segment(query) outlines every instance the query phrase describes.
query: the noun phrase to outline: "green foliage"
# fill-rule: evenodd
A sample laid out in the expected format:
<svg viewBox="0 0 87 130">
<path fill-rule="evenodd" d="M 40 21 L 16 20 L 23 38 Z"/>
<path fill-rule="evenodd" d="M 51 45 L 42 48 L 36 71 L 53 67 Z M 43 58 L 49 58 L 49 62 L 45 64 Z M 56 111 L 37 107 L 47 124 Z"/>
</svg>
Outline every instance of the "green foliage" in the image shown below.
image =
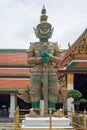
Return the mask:
<svg viewBox="0 0 87 130">
<path fill-rule="evenodd" d="M 72 103 L 77 106 L 80 105 L 80 101 L 78 100 L 74 100 Z"/>
<path fill-rule="evenodd" d="M 67 91 L 67 95 L 70 99 L 71 96 L 74 100 L 72 103 L 77 106 L 78 111 L 80 109 L 78 108 L 81 103 L 86 103 L 87 101 L 86 99 L 82 98 L 80 97 L 82 97 L 82 93 L 77 90 L 69 90 Z"/>
<path fill-rule="evenodd" d="M 72 103 L 76 105 L 80 105 L 80 103 L 86 103 L 86 99 L 77 99 L 79 100 L 74 100 Z"/>
<path fill-rule="evenodd" d="M 75 98 L 73 99 L 81 98 L 82 97 L 82 93 L 77 90 L 68 90 L 67 92 L 67 96 L 70 97 Z"/>
<path fill-rule="evenodd" d="M 82 98 L 81 100 L 80 98 L 80 103 L 86 103 L 87 101 L 87 100 Z"/>
</svg>

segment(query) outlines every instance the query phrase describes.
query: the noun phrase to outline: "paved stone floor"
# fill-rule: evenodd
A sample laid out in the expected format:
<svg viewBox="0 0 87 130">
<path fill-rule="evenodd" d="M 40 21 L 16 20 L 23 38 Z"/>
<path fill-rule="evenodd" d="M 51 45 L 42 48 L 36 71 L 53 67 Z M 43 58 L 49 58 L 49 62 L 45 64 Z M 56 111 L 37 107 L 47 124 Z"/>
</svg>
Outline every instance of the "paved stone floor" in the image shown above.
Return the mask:
<svg viewBox="0 0 87 130">
<path fill-rule="evenodd" d="M 2 126 L 2 128 L 0 125 L 0 130 L 13 130 L 13 126 L 12 125 L 8 126 L 10 125 L 6 126 Z M 60 130 L 76 130 L 74 129 L 57 129 Z"/>
<path fill-rule="evenodd" d="M 5 118 L 0 118 L 0 130 L 13 130 L 13 119 L 12 118 L 4 117 Z"/>
<path fill-rule="evenodd" d="M 13 123 L 0 123 L 0 130 L 13 130 L 14 128 L 13 127 Z M 76 129 L 71 129 L 67 128 L 69 129 L 57 129 L 60 130 L 74 130 Z"/>
<path fill-rule="evenodd" d="M 13 130 L 13 123 L 0 123 L 0 130 Z"/>
</svg>

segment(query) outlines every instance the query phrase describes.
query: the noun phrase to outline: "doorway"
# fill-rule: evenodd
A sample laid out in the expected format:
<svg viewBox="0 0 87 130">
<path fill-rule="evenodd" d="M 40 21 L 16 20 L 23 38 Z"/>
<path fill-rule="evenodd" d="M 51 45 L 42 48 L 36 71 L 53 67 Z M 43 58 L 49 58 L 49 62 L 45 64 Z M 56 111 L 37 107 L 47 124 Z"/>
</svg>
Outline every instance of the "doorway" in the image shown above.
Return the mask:
<svg viewBox="0 0 87 130">
<path fill-rule="evenodd" d="M 74 77 L 74 89 L 75 89 L 79 90 L 82 94 L 82 98 L 83 98 L 87 99 L 87 74 L 75 74 Z M 87 103 L 85 104 L 80 104 L 79 109 L 79 110 L 84 111 L 85 108 L 87 111 Z"/>
<path fill-rule="evenodd" d="M 10 101 L 10 94 L 0 94 L 0 117 L 8 117 L 9 113 Z"/>
</svg>

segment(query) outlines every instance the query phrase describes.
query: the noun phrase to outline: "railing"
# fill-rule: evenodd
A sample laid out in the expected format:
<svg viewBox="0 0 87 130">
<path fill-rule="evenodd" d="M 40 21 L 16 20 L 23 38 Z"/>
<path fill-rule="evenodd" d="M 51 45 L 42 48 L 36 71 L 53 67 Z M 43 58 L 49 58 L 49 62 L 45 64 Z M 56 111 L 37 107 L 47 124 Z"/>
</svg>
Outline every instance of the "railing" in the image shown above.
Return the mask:
<svg viewBox="0 0 87 130">
<path fill-rule="evenodd" d="M 19 130 L 21 130 L 20 125 L 19 118 L 19 107 L 17 107 L 15 112 L 14 113 L 14 130 L 18 130 L 18 128 L 20 128 Z"/>
<path fill-rule="evenodd" d="M 76 130 L 87 130 L 87 119 L 86 112 L 85 109 L 83 114 L 76 113 L 72 111 L 72 109 L 69 111 L 65 110 L 63 106 L 63 114 L 65 117 L 71 118 L 70 119 L 70 125 Z M 22 120 L 25 118 L 25 114 L 21 114 L 21 112 L 26 112 L 24 113 L 29 112 L 29 109 L 19 109 L 19 107 L 17 107 L 15 112 L 14 113 L 14 130 L 22 130 L 21 125 Z M 51 111 L 50 109 L 49 120 L 49 130 L 53 130 L 52 125 L 52 116 Z M 68 114 L 64 114 L 65 112 L 69 114 L 67 115 Z M 26 130 L 26 129 L 27 128 L 23 129 Z"/>
<path fill-rule="evenodd" d="M 75 130 L 87 130 L 87 121 L 86 110 L 84 110 L 83 114 L 73 112 L 72 109 L 72 107 L 70 112 L 71 122 L 71 126 L 73 126 L 77 129 Z"/>
</svg>

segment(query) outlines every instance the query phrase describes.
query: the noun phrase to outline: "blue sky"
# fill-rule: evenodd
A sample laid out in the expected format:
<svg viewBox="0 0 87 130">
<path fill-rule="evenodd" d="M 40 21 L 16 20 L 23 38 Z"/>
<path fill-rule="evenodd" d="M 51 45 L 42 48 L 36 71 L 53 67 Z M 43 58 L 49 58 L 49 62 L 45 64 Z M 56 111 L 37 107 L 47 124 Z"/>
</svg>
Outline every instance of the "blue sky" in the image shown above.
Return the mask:
<svg viewBox="0 0 87 130">
<path fill-rule="evenodd" d="M 48 41 L 54 41 L 52 42 L 58 41 L 60 48 L 64 49 L 68 48 L 68 43 L 69 41 L 72 45 L 75 41 L 87 27 L 87 0 L 0 0 L 0 49 L 14 49 L 18 48 L 22 49 L 26 49 L 29 47 L 29 43 L 31 42 L 38 41 L 38 39 L 36 39 L 33 29 L 39 22 L 40 18 L 41 10 L 43 6 L 44 5 L 45 5 L 47 12 L 48 18 L 48 22 L 50 22 L 54 28 L 54 30 L 53 37 Z"/>
</svg>

